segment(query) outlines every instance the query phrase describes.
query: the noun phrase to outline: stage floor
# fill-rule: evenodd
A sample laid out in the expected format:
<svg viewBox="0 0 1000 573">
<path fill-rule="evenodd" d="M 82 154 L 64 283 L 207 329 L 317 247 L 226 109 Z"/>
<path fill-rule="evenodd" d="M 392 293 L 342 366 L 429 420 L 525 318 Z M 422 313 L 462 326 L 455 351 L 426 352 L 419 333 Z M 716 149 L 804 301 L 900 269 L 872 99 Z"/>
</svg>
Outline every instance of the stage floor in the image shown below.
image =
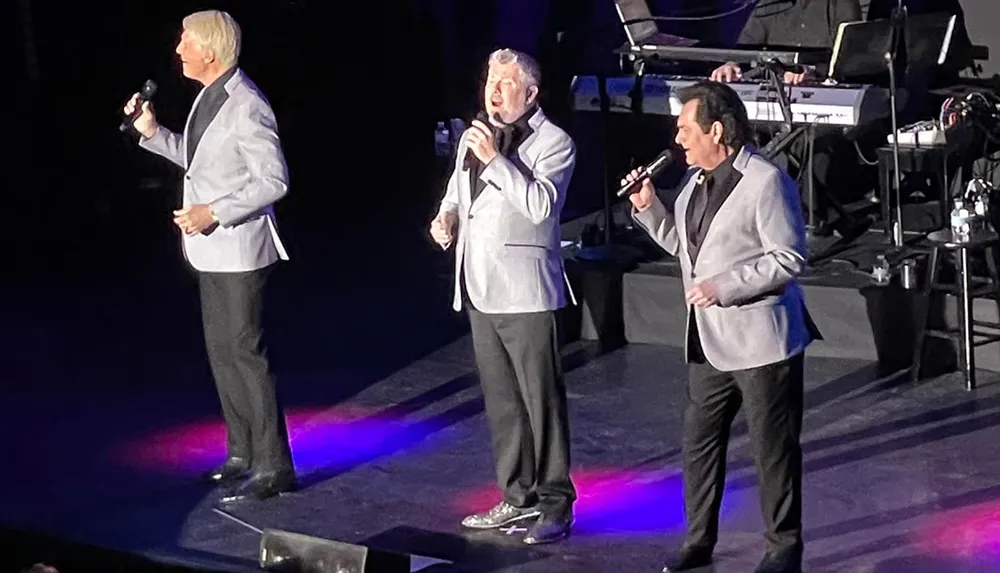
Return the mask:
<svg viewBox="0 0 1000 573">
<path fill-rule="evenodd" d="M 566 542 L 532 549 L 520 543 L 520 534 L 464 532 L 457 524 L 464 514 L 485 508 L 499 499 L 493 484 L 488 438 L 467 336 L 461 338 L 341 400 L 300 401 L 288 407 L 294 454 L 305 484 L 301 491 L 278 499 L 231 506 L 231 514 L 253 525 L 413 553 L 442 561 L 419 560 L 424 572 L 655 572 L 667 550 L 682 540 L 679 444 L 686 368 L 677 349 L 635 344 L 598 356 L 589 342 L 566 347 L 575 478 L 580 494 L 575 532 Z M 872 362 L 831 358 L 807 359 L 804 503 L 807 571 L 837 573 L 968 573 L 1000 569 L 1000 386 L 997 375 L 983 372 L 981 388 L 969 394 L 954 375 L 916 384 L 876 379 Z M 213 413 L 212 389 L 196 385 L 160 386 L 159 392 L 126 386 L 56 394 L 26 390 L 14 395 L 1 422 L 8 444 L 6 479 L 21 478 L 3 489 L 0 516 L 6 522 L 170 560 L 236 571 L 253 570 L 259 534 L 214 512 L 216 494 L 190 481 L 222 456 L 222 425 Z M 716 573 L 747 572 L 759 561 L 763 548 L 754 473 L 742 415 L 735 425 Z M 348 372 L 284 373 L 288 386 L 350 384 Z M 48 422 L 55 417 L 79 430 L 68 437 Z M 31 444 L 16 436 L 32 434 Z"/>
</svg>

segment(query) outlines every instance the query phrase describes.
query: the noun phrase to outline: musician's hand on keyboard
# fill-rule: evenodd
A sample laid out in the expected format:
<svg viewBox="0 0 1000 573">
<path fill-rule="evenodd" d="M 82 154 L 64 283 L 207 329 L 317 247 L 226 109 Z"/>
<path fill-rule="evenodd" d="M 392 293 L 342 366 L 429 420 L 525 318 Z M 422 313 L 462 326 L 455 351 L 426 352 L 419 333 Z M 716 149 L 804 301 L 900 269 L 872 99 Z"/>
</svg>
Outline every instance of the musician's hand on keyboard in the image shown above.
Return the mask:
<svg viewBox="0 0 1000 573">
<path fill-rule="evenodd" d="M 786 71 L 784 74 L 784 83 L 791 85 L 798 85 L 806 81 L 807 77 L 807 72 L 795 73 Z"/>
<path fill-rule="evenodd" d="M 634 192 L 629 195 L 629 199 L 639 213 L 649 208 L 655 196 L 655 189 L 651 179 L 647 177 L 642 181 L 637 192 Z M 629 173 L 620 181 L 620 185 L 623 187 L 629 183 L 643 176 L 641 169 L 635 169 Z"/>
<path fill-rule="evenodd" d="M 794 73 L 787 70 L 784 74 L 784 83 L 791 85 L 799 85 L 815 78 L 816 75 L 814 66 L 804 66 L 803 71 L 799 73 Z"/>
<path fill-rule="evenodd" d="M 736 63 L 732 62 L 727 62 L 713 71 L 710 77 L 711 81 L 724 82 L 732 82 L 742 79 L 742 71 Z"/>
<path fill-rule="evenodd" d="M 469 148 L 474 154 L 484 165 L 489 164 L 498 153 L 494 136 L 491 128 L 478 119 L 474 119 L 471 124 L 465 135 Z"/>
</svg>

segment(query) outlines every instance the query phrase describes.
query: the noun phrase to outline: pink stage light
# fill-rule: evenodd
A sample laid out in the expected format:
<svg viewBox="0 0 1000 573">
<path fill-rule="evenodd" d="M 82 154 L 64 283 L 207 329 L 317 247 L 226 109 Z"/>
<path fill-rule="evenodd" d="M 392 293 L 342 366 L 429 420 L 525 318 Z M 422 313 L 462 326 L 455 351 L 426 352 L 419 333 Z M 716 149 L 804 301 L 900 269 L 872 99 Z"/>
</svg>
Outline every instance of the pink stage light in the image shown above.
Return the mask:
<svg viewBox="0 0 1000 573">
<path fill-rule="evenodd" d="M 684 527 L 682 478 L 679 470 L 661 470 L 654 472 L 646 472 L 613 468 L 579 468 L 571 473 L 578 492 L 578 499 L 574 507 L 575 519 L 574 535 L 657 534 L 682 532 Z M 452 505 L 456 517 L 484 510 L 500 501 L 502 495 L 493 484 L 465 492 L 456 497 Z M 726 491 L 721 516 L 729 515 L 735 507 L 741 505 L 746 494 L 742 491 Z"/>
<path fill-rule="evenodd" d="M 401 417 L 384 414 L 378 410 L 351 405 L 340 405 L 333 407 L 320 407 L 290 410 L 286 416 L 295 464 L 300 473 L 321 470 L 328 471 L 348 468 L 404 449 L 432 436 L 439 428 L 429 422 L 406 420 Z M 127 443 L 116 452 L 116 458 L 125 466 L 155 472 L 188 473 L 201 471 L 221 462 L 226 454 L 226 436 L 224 424 L 220 418 L 199 421 L 160 431 Z"/>
<path fill-rule="evenodd" d="M 996 562 L 1000 571 L 1000 501 L 989 502 L 945 512 L 926 519 L 914 534 L 916 543 L 926 554 L 968 558 L 979 560 L 986 559 Z"/>
</svg>

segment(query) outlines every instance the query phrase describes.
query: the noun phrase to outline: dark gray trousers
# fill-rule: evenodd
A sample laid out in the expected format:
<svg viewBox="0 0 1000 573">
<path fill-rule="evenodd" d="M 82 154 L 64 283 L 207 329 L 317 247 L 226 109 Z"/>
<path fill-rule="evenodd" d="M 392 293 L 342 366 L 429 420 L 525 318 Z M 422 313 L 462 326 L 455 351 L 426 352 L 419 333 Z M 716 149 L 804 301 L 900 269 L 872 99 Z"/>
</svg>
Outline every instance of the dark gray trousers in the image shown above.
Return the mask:
<svg viewBox="0 0 1000 573">
<path fill-rule="evenodd" d="M 226 424 L 228 455 L 250 459 L 253 470 L 258 472 L 291 470 L 293 466 L 285 419 L 276 395 L 275 379 L 269 367 L 264 339 L 263 316 L 264 290 L 271 267 L 252 271 L 233 273 L 198 272 L 201 299 L 203 326 L 208 356 Z"/>
<path fill-rule="evenodd" d="M 569 477 L 570 443 L 566 393 L 559 357 L 555 313 L 551 311 L 519 314 L 485 314 L 468 305 L 476 360 L 490 429 L 498 485 L 503 490 L 505 501 L 517 507 L 527 507 L 538 503 L 543 512 L 570 512 L 577 493 Z"/>
</svg>

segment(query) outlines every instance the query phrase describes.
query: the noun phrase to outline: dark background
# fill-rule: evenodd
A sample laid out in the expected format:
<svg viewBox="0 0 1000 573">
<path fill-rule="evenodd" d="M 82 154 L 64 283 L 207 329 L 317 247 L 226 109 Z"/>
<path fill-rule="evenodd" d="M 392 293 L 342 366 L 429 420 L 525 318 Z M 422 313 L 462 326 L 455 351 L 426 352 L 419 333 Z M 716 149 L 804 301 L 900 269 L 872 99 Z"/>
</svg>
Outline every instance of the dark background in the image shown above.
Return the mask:
<svg viewBox="0 0 1000 573">
<path fill-rule="evenodd" d="M 243 28 L 242 67 L 273 103 L 291 175 L 291 193 L 277 205 L 279 229 L 293 259 L 274 274 L 267 307 L 271 357 L 286 408 L 330 407 L 465 333 L 463 316 L 451 311 L 452 258 L 429 243 L 426 227 L 440 197 L 447 162 L 433 157 L 433 130 L 436 120 L 469 116 L 479 101 L 478 81 L 486 55 L 497 46 L 511 46 L 537 55 L 545 73 L 544 106 L 577 139 L 579 160 L 564 218 L 591 212 L 601 205 L 603 145 L 593 120 L 569 115 L 563 98 L 571 75 L 616 71 L 610 51 L 625 40 L 610 0 L 390 0 L 385 2 L 275 1 L 162 2 L 14 0 L 0 3 L 0 46 L 6 56 L 0 100 L 7 143 L 0 176 L 2 199 L 0 282 L 0 449 L 0 520 L 127 548 L 171 547 L 202 493 L 184 489 L 189 476 L 146 471 L 109 455 L 133 440 L 219 419 L 218 403 L 203 348 L 196 284 L 183 258 L 170 211 L 179 205 L 179 171 L 118 132 L 121 105 L 149 78 L 160 86 L 155 102 L 161 123 L 179 131 L 199 87 L 180 77 L 174 50 L 184 15 L 207 7 L 230 11 Z M 608 142 L 622 161 L 649 159 L 671 139 L 668 118 L 644 118 L 641 127 L 621 117 Z M 724 20 L 662 27 L 667 31 L 724 43 L 736 37 L 745 13 Z M 996 0 L 965 0 L 974 43 L 995 43 Z M 736 0 L 660 0 L 651 3 L 656 14 L 721 11 Z M 475 382 L 463 376 L 400 406 L 423 408 Z M 123 503 L 138 516 L 135 524 L 114 509 Z M 476 412 L 457 408 L 456 418 Z M 363 6 L 370 14 L 347 12 Z"/>
<path fill-rule="evenodd" d="M 581 155 L 564 218 L 595 211 L 601 204 L 600 142 L 566 112 L 566 89 L 571 75 L 617 71 L 617 59 L 609 52 L 625 40 L 611 0 L 404 0 L 346 5 L 315 0 L 243 2 L 162 2 L 14 0 L 0 7 L 7 90 L 2 90 L 9 144 L 4 159 L 3 284 L 8 294 L 0 312 L 30 321 L 48 313 L 54 326 L 80 320 L 96 331 L 108 327 L 97 309 L 102 304 L 141 323 L 167 319 L 190 344 L 193 357 L 198 355 L 197 301 L 169 212 L 179 204 L 178 169 L 143 151 L 117 130 L 121 104 L 149 78 L 160 85 L 155 101 L 161 123 L 179 131 L 199 87 L 182 78 L 173 52 L 185 14 L 213 7 L 229 11 L 243 27 L 241 66 L 262 89 L 275 109 L 292 180 L 290 193 L 278 206 L 279 225 L 292 257 L 277 285 L 283 312 L 279 325 L 298 334 L 316 329 L 344 333 L 316 346 L 300 337 L 275 349 L 289 367 L 299 361 L 335 361 L 348 343 L 378 347 L 387 340 L 374 316 L 388 313 L 403 321 L 391 336 L 416 338 L 429 347 L 443 337 L 416 337 L 432 324 L 457 320 L 448 306 L 450 260 L 428 245 L 425 228 L 441 194 L 443 163 L 433 158 L 433 126 L 438 119 L 469 117 L 478 104 L 480 75 L 488 52 L 505 45 L 535 54 L 546 73 L 542 104 L 577 138 Z M 662 29 L 717 43 L 732 42 L 747 14 L 737 14 L 722 20 L 662 25 Z M 702 15 L 734 7 L 739 0 L 658 0 L 650 3 L 655 14 Z M 15 365 L 12 381 L 36 371 L 39 359 L 17 351 L 28 334 L 11 325 L 4 366 Z M 352 287 L 361 301 L 317 326 L 316 304 L 334 305 Z M 112 335 L 129 339 L 121 348 L 135 350 L 157 344 L 118 326 Z M 84 352 L 95 365 L 118 358 L 117 354 L 100 347 Z M 78 333 L 61 333 L 70 348 L 88 346 Z M 663 145 L 670 139 L 662 117 L 653 128 Z M 994 0 L 966 0 L 980 12 Z M 163 318 L 150 309 L 166 306 L 177 311 Z M 628 132 L 613 133 L 628 151 Z M 375 355 L 350 353 L 359 364 Z"/>
<path fill-rule="evenodd" d="M 174 242 L 168 216 L 177 199 L 177 170 L 140 150 L 116 130 L 120 104 L 149 77 L 160 86 L 155 102 L 161 122 L 179 131 L 199 87 L 182 78 L 173 52 L 183 15 L 203 8 L 227 9 L 243 27 L 244 41 L 240 64 L 270 99 L 277 116 L 292 179 L 291 192 L 279 207 L 281 229 L 295 245 L 315 240 L 344 225 L 372 224 L 371 229 L 397 224 L 387 214 L 398 209 L 432 211 L 439 192 L 426 184 L 432 168 L 433 125 L 437 119 L 468 116 L 478 101 L 478 81 L 485 56 L 498 45 L 512 46 L 537 55 L 553 81 L 545 100 L 558 116 L 565 83 L 575 71 L 615 70 L 616 61 L 608 52 L 624 40 L 611 1 L 546 0 L 394 1 L 355 5 L 370 7 L 371 14 L 348 14 L 348 6 L 316 1 L 198 2 L 141 3 L 107 0 L 84 3 L 58 3 L 52 0 L 17 0 L 5 4 L 7 75 L 14 80 L 6 115 L 14 151 L 7 154 L 7 243 L 11 248 L 7 268 L 26 275 L 119 271 L 150 262 L 150 246 Z M 655 11 L 665 13 L 670 7 L 706 9 L 706 2 L 653 2 Z M 712 36 L 721 24 L 713 21 L 691 30 L 696 36 Z"/>
<path fill-rule="evenodd" d="M 94 270 L 102 261 L 117 269 L 148 261 L 147 240 L 163 240 L 165 209 L 176 202 L 175 170 L 140 151 L 114 129 L 120 103 L 149 77 L 161 86 L 156 102 L 162 122 L 176 129 L 181 126 L 198 87 L 180 77 L 173 50 L 182 16 L 209 6 L 230 11 L 245 30 L 242 66 L 261 87 L 275 108 L 293 179 L 292 193 L 281 205 L 283 231 L 307 234 L 375 217 L 384 225 L 387 204 L 431 211 L 437 192 L 423 183 L 430 169 L 434 120 L 469 115 L 477 103 L 478 80 L 485 56 L 498 45 L 526 50 L 540 58 L 549 81 L 544 101 L 559 121 L 568 123 L 561 98 L 572 74 L 615 70 L 616 60 L 608 52 L 624 40 L 611 0 L 396 0 L 351 6 L 368 8 L 371 14 L 349 14 L 349 6 L 311 0 L 134 3 L 116 0 L 66 4 L 52 0 L 13 0 L 0 9 L 9 89 L 3 90 L 10 142 L 5 176 L 7 268 L 52 271 L 70 264 L 76 272 Z M 737 35 L 745 14 L 720 20 L 662 25 L 667 31 L 724 43 Z M 1000 21 L 1000 5 L 992 0 L 963 0 L 974 42 L 988 45 L 996 40 L 991 27 Z M 728 9 L 740 0 L 661 0 L 649 2 L 655 14 L 706 13 Z M 163 180 L 166 190 L 136 189 L 145 177 Z"/>
</svg>

